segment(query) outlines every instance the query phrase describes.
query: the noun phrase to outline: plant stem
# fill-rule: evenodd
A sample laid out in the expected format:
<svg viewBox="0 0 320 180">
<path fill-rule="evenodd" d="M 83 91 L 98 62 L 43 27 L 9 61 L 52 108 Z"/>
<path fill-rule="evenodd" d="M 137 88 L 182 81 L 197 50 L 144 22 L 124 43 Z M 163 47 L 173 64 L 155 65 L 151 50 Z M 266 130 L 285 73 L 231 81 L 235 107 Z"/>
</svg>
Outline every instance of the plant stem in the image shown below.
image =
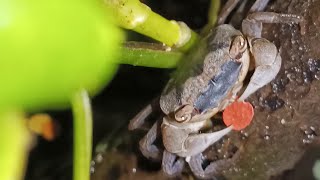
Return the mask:
<svg viewBox="0 0 320 180">
<path fill-rule="evenodd" d="M 142 3 L 138 0 L 104 0 L 105 3 L 109 9 L 113 11 L 118 25 L 126 29 L 129 29 L 140 33 L 150 37 L 163 43 L 171 47 L 173 46 L 180 47 L 184 46 L 189 40 L 197 37 L 197 34 L 192 31 L 189 27 L 182 23 L 178 23 L 175 21 L 170 21 L 152 11 L 149 7 Z"/>
<path fill-rule="evenodd" d="M 220 6 L 220 1 L 215 0 L 211 0 L 209 9 L 208 14 L 208 22 L 204 28 L 203 27 L 202 33 L 207 34 L 210 30 L 211 29 L 216 25 L 218 17 Z"/>
<path fill-rule="evenodd" d="M 73 162 L 74 166 L 73 171 L 73 180 L 90 180 L 90 165 L 92 150 L 92 116 L 90 100 L 88 93 L 84 90 L 82 90 L 76 93 L 75 93 L 71 100 L 74 119 L 73 121 L 74 127 L 74 149 Z"/>
<path fill-rule="evenodd" d="M 0 134 L 0 180 L 14 180 L 23 179 L 24 172 L 28 154 L 31 144 L 32 140 L 31 135 L 27 129 L 26 124 L 26 120 L 23 116 L 23 114 L 15 111 L 5 111 L 7 112 L 0 111 L 0 129 L 1 127 Z"/>
<path fill-rule="evenodd" d="M 169 47 L 164 46 L 160 44 L 151 43 L 135 42 L 127 42 L 122 46 L 121 51 L 121 55 L 119 58 L 119 63 L 126 64 L 128 64 L 136 66 L 141 66 L 159 68 L 172 68 L 176 67 L 179 61 L 182 57 L 183 53 L 175 51 L 171 51 Z"/>
<path fill-rule="evenodd" d="M 207 25 L 212 27 L 216 24 L 217 20 L 220 7 L 220 1 L 215 0 L 211 0 L 209 9 L 208 14 L 208 23 Z"/>
</svg>

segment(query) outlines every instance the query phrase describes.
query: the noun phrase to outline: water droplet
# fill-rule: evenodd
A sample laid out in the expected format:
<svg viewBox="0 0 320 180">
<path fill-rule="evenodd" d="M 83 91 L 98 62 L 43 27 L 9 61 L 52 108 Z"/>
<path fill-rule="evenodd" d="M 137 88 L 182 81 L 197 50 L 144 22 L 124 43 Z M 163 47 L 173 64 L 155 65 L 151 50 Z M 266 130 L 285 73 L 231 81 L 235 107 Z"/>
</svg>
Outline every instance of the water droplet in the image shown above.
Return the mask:
<svg viewBox="0 0 320 180">
<path fill-rule="evenodd" d="M 132 172 L 135 173 L 136 173 L 137 169 L 136 171 L 136 168 L 132 168 Z"/>
<path fill-rule="evenodd" d="M 264 138 L 265 140 L 269 140 L 270 138 L 270 136 L 269 135 L 265 135 Z"/>
<path fill-rule="evenodd" d="M 312 133 L 311 135 L 307 135 L 308 139 L 313 139 L 314 137 L 314 135 Z"/>
<path fill-rule="evenodd" d="M 96 164 L 95 161 L 91 161 L 90 164 L 90 166 L 94 166 Z"/>
<path fill-rule="evenodd" d="M 95 168 L 94 167 L 90 167 L 90 172 L 92 175 L 95 171 Z"/>
<path fill-rule="evenodd" d="M 208 159 L 207 155 L 202 155 L 202 159 L 205 160 L 203 159 Z M 190 158 L 190 157 L 189 156 L 189 158 Z"/>
<path fill-rule="evenodd" d="M 189 156 L 188 155 L 185 159 L 186 162 L 190 162 L 191 157 Z"/>
<path fill-rule="evenodd" d="M 304 139 L 303 138 L 303 143 L 306 144 L 310 144 L 312 142 L 310 140 Z"/>
<path fill-rule="evenodd" d="M 221 172 L 226 173 L 226 170 L 224 170 Z"/>
<path fill-rule="evenodd" d="M 103 158 L 102 153 L 101 155 L 100 153 L 96 155 L 95 160 L 97 163 L 101 163 L 103 160 Z"/>
<path fill-rule="evenodd" d="M 283 106 L 285 102 L 283 100 L 276 96 L 269 96 L 271 97 L 267 97 L 263 102 L 263 106 L 271 110 L 272 111 L 274 111 Z"/>
</svg>

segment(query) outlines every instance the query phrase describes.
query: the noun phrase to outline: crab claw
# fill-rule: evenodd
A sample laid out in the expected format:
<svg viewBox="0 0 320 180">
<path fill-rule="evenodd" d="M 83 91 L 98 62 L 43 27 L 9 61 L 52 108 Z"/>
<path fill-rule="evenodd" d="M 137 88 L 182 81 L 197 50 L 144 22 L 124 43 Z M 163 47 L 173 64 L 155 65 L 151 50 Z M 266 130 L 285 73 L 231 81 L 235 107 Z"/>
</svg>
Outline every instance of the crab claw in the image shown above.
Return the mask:
<svg viewBox="0 0 320 180">
<path fill-rule="evenodd" d="M 281 66 L 281 57 L 279 52 L 274 44 L 266 40 L 266 39 L 259 38 L 257 39 L 249 39 L 250 46 L 250 51 L 254 58 L 256 68 L 255 69 L 254 74 L 253 74 L 247 87 L 243 93 L 239 98 L 238 101 L 243 101 L 249 96 L 265 85 L 267 84 L 275 78 L 279 71 Z"/>
<path fill-rule="evenodd" d="M 177 154 L 180 156 L 185 157 L 189 156 L 193 156 L 202 152 L 217 141 L 230 132 L 233 128 L 233 126 L 230 126 L 226 128 L 219 131 L 214 132 L 210 133 L 206 133 L 189 135 L 187 139 L 185 140 L 184 145 L 186 147 L 184 147 L 186 151 Z"/>
</svg>

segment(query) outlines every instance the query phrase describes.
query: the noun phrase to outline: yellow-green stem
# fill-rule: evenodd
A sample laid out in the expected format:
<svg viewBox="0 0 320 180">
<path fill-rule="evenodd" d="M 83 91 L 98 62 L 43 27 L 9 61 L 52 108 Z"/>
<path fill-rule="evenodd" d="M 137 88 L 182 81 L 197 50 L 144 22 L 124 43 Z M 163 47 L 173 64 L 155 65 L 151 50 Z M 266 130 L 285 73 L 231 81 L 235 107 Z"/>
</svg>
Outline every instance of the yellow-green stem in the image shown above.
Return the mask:
<svg viewBox="0 0 320 180">
<path fill-rule="evenodd" d="M 220 1 L 216 0 L 211 0 L 209 9 L 208 14 L 208 22 L 204 28 L 203 27 L 202 33 L 207 34 L 210 30 L 211 29 L 216 25 L 219 12 L 220 6 Z"/>
<path fill-rule="evenodd" d="M 169 47 L 162 46 L 161 44 L 150 43 L 134 42 L 127 42 L 122 46 L 120 55 L 119 59 L 119 63 L 126 64 L 128 64 L 136 66 L 141 66 L 159 68 L 172 68 L 176 67 L 183 55 L 183 53 L 175 51 L 171 51 Z"/>
<path fill-rule="evenodd" d="M 163 43 L 171 47 L 176 46 L 180 47 L 185 45 L 189 40 L 190 34 L 197 35 L 191 30 L 186 26 L 179 25 L 176 21 L 172 21 L 168 20 L 154 12 L 147 6 L 138 0 L 105 0 L 104 2 L 110 10 L 112 10 L 118 25 L 126 29 L 129 29 L 140 33 L 150 37 Z"/>
<path fill-rule="evenodd" d="M 0 111 L 0 128 L 1 126 L 0 135 L 0 180 L 15 180 L 24 179 L 24 172 L 28 154 L 31 144 L 31 136 L 26 126 L 26 119 L 24 118 L 22 113 L 15 111 Z"/>
<path fill-rule="evenodd" d="M 92 116 L 90 100 L 88 93 L 84 90 L 80 91 L 75 93 L 71 100 L 72 104 L 72 108 L 74 119 L 73 118 L 74 130 L 74 146 L 73 153 L 74 151 L 73 160 L 73 180 L 90 180 L 90 165 L 92 150 Z"/>
</svg>

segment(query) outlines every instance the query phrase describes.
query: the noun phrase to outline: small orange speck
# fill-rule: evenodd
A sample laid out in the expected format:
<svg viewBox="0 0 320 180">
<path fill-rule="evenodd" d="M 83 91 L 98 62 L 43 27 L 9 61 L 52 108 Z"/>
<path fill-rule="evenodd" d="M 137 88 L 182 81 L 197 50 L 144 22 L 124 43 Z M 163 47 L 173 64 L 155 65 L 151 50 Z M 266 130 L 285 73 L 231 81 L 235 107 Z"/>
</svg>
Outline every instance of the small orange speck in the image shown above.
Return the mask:
<svg viewBox="0 0 320 180">
<path fill-rule="evenodd" d="M 54 122 L 52 121 L 48 121 L 50 122 L 45 122 L 43 125 L 43 129 L 42 134 L 43 138 L 44 138 L 49 141 L 52 141 L 55 137 L 55 131 Z"/>
<path fill-rule="evenodd" d="M 45 139 L 49 141 L 52 141 L 55 137 L 56 136 L 55 129 L 55 125 L 53 119 L 47 114 L 35 114 L 29 118 L 28 125 L 29 129 L 33 132 L 41 136 Z"/>
</svg>

